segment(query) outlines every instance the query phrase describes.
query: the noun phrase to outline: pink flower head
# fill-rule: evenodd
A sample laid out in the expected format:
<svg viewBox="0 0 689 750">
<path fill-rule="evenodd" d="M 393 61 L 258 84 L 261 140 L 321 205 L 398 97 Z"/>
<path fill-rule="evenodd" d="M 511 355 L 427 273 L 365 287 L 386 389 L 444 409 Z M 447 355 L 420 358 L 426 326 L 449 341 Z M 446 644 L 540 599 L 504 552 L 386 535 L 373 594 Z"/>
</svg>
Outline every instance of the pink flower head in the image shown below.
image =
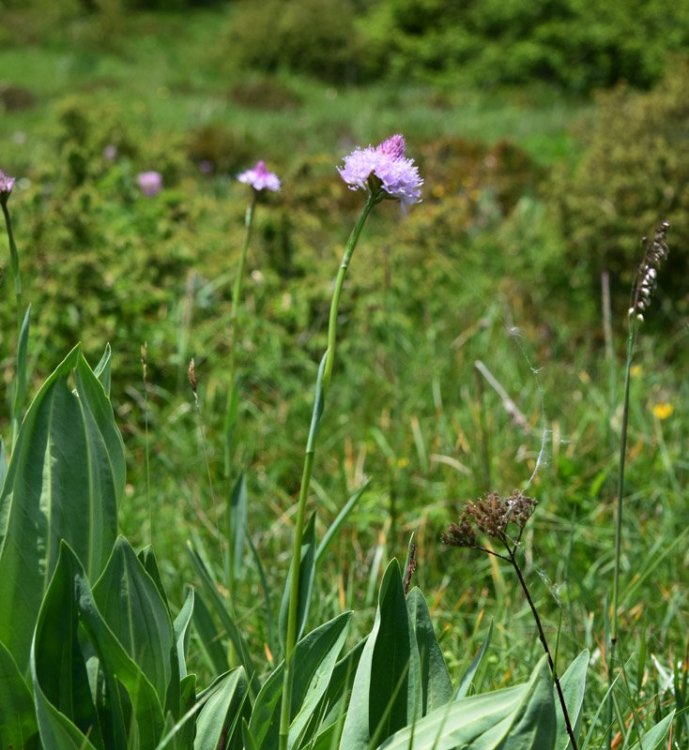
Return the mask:
<svg viewBox="0 0 689 750">
<path fill-rule="evenodd" d="M 384 197 L 399 200 L 403 208 L 421 201 L 421 187 L 423 182 L 413 161 L 405 157 L 406 144 L 403 135 L 393 135 L 375 147 L 369 146 L 363 149 L 358 148 L 345 158 L 343 167 L 338 169 L 341 177 L 352 190 L 367 189 L 374 193 L 378 190 L 383 190 Z"/>
<path fill-rule="evenodd" d="M 137 183 L 142 193 L 148 197 L 153 197 L 161 191 L 163 187 L 163 182 L 161 174 L 156 171 L 145 171 L 147 172 L 142 172 L 137 175 Z"/>
<path fill-rule="evenodd" d="M 266 189 L 272 191 L 280 191 L 281 183 L 277 175 L 269 171 L 263 161 L 259 161 L 254 168 L 245 171 L 238 175 L 237 179 L 242 183 L 250 185 L 254 190 L 259 191 Z"/>
<path fill-rule="evenodd" d="M 11 177 L 0 170 L 0 199 L 3 203 L 6 202 L 12 192 L 15 182 L 15 178 Z"/>
</svg>

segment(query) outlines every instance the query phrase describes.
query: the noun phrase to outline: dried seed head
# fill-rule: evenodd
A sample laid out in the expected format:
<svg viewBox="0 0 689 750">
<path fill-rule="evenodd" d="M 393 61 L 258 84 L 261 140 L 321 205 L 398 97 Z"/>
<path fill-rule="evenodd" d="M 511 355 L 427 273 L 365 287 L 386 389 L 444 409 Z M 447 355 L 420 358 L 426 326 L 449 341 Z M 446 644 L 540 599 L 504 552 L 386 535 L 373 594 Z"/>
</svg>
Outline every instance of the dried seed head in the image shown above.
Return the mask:
<svg viewBox="0 0 689 750">
<path fill-rule="evenodd" d="M 657 226 L 652 243 L 646 236 L 641 240 L 644 248 L 644 256 L 638 270 L 636 280 L 632 292 L 632 301 L 629 311 L 630 317 L 636 315 L 638 320 L 643 321 L 643 314 L 649 307 L 657 282 L 658 272 L 670 253 L 667 242 L 667 232 L 670 225 L 666 220 Z"/>
<path fill-rule="evenodd" d="M 442 542 L 450 546 L 465 547 L 478 547 L 477 533 L 505 542 L 508 525 L 515 525 L 519 532 L 519 536 L 537 504 L 535 500 L 515 490 L 510 496 L 503 498 L 497 493 L 492 492 L 477 501 L 468 501 L 464 507 L 456 524 L 451 524 L 441 538 Z"/>
<path fill-rule="evenodd" d="M 188 380 L 195 396 L 197 393 L 197 379 L 195 365 L 195 361 L 192 357 L 189 362 L 187 373 Z"/>
</svg>

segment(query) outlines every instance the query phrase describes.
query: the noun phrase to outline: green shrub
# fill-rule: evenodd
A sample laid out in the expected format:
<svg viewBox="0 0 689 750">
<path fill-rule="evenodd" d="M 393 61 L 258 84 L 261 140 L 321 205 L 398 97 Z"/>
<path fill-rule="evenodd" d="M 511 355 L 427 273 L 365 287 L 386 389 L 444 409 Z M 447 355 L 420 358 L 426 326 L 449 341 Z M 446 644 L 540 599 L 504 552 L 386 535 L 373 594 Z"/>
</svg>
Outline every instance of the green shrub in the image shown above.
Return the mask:
<svg viewBox="0 0 689 750">
<path fill-rule="evenodd" d="M 551 0 L 545 3 L 534 3 L 527 0 L 490 0 L 486 2 L 458 0 L 388 0 L 373 7 L 367 26 L 370 49 L 398 76 L 424 76 L 430 73 L 460 75 L 481 84 L 521 83 L 535 79 L 543 80 L 574 91 L 583 92 L 623 80 L 638 86 L 648 86 L 661 75 L 667 51 L 681 48 L 689 38 L 689 12 L 668 0 L 616 0 L 600 5 L 581 0 Z"/>
<path fill-rule="evenodd" d="M 592 285 L 598 286 L 601 271 L 607 269 L 620 294 L 627 294 L 641 257 L 639 241 L 642 235 L 650 233 L 660 220 L 667 219 L 671 224 L 671 244 L 673 248 L 684 248 L 689 241 L 689 63 L 676 61 L 668 75 L 657 89 L 648 93 L 634 93 L 624 86 L 602 97 L 587 136 L 587 146 L 582 159 L 571 175 L 560 169 L 552 180 L 551 202 L 559 218 L 569 251 L 570 267 L 585 267 Z M 661 288 L 676 297 L 683 295 L 685 306 L 689 300 L 685 282 L 689 268 L 689 259 L 684 251 L 671 252 L 667 269 L 660 280 Z"/>
<path fill-rule="evenodd" d="M 308 74 L 324 80 L 337 82 L 359 80 L 366 72 L 365 51 L 355 23 L 355 10 L 350 0 L 292 0 L 288 3 L 278 0 L 268 0 L 262 3 L 242 2 L 232 16 L 224 52 L 235 66 L 243 71 L 249 70 L 271 72 L 284 68 Z"/>
</svg>

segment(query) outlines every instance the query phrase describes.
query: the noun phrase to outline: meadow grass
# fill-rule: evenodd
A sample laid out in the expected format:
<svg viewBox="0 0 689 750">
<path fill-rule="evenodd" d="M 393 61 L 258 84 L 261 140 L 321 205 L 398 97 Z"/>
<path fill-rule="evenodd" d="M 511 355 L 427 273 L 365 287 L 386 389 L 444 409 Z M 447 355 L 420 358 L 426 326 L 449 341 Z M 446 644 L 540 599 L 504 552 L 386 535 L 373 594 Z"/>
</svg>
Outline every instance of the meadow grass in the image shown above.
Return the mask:
<svg viewBox="0 0 689 750">
<path fill-rule="evenodd" d="M 330 550 L 316 582 L 314 622 L 322 622 L 350 606 L 358 612 L 355 628 L 364 633 L 372 618 L 377 585 L 387 560 L 403 556 L 413 533 L 419 556 L 415 580 L 424 589 L 451 672 L 458 675 L 472 661 L 492 618 L 494 638 L 476 689 L 510 685 L 528 674 L 540 649 L 529 612 L 508 570 L 494 560 L 443 550 L 438 536 L 463 501 L 489 488 L 505 492 L 524 486 L 540 503 L 521 540 L 525 572 L 550 639 L 564 665 L 584 646 L 592 651 L 587 716 L 592 716 L 607 690 L 606 627 L 614 563 L 613 504 L 621 414 L 621 382 L 611 395 L 607 369 L 622 370 L 624 310 L 614 309 L 614 363 L 603 358 L 600 300 L 580 288 L 556 299 L 545 272 L 538 288 L 524 288 L 518 273 L 542 249 L 516 245 L 513 258 L 501 256 L 489 237 L 444 235 L 445 255 L 432 260 L 437 282 L 412 295 L 418 256 L 387 244 L 388 221 L 397 221 L 387 206 L 362 243 L 350 287 L 356 301 L 343 312 L 341 356 L 324 420 L 313 485 L 323 531 L 348 496 L 370 475 L 374 481 Z M 576 140 L 569 127 L 591 105 L 563 99 L 546 90 L 489 92 L 404 86 L 330 87 L 283 73 L 273 81 L 301 101 L 294 110 L 262 111 L 237 104 L 229 94 L 242 75 L 222 70 L 217 13 L 122 18 L 115 49 L 98 50 L 98 30 L 71 22 L 37 44 L 22 43 L 0 49 L 0 70 L 37 97 L 32 109 L 6 113 L 0 121 L 0 165 L 26 167 L 55 158 L 51 120 L 63 97 L 79 96 L 124 114 L 141 132 L 184 138 L 201 124 L 220 123 L 245 136 L 289 173 L 293 155 L 331 154 L 332 168 L 346 146 L 402 130 L 413 144 L 454 135 L 491 142 L 509 137 L 542 165 L 577 159 Z M 619 598 L 620 662 L 627 666 L 630 688 L 618 700 L 624 724 L 635 710 L 644 718 L 673 704 L 672 690 L 660 688 L 664 674 L 685 673 L 689 605 L 683 585 L 689 517 L 684 490 L 689 464 L 681 449 L 686 441 L 688 386 L 681 374 L 687 330 L 644 332 L 631 376 L 627 477 Z M 121 511 L 121 527 L 138 545 L 148 541 L 150 512 L 156 553 L 178 604 L 190 572 L 184 547 L 190 535 L 200 539 L 213 569 L 222 572 L 224 518 L 212 500 L 205 462 L 219 478 L 224 464 L 222 430 L 227 388 L 222 353 L 208 343 L 227 334 L 228 308 L 218 290 L 231 288 L 233 247 L 226 267 L 218 267 L 219 251 L 164 324 L 179 343 L 178 371 L 185 371 L 187 354 L 197 358 L 200 431 L 191 392 L 179 377 L 177 390 L 157 386 L 151 373 L 145 403 L 140 383 L 130 382 L 113 395 L 129 453 L 129 500 Z M 303 446 L 307 439 L 312 385 L 323 344 L 334 251 L 320 248 L 322 268 L 313 278 L 313 299 L 303 302 L 288 278 L 266 286 L 249 280 L 239 368 L 246 370 L 234 461 L 246 467 L 249 501 L 248 528 L 265 567 L 275 606 L 288 563 Z M 269 629 L 259 572 L 248 558 L 235 592 L 238 622 L 256 643 L 265 643 Z M 526 418 L 518 425 L 493 387 L 474 375 L 480 359 Z M 266 321 L 276 308 L 295 309 L 292 335 Z M 249 272 L 265 272 L 265 250 L 249 259 Z M 608 730 L 600 716 L 589 746 L 597 748 Z M 528 220 L 510 236 L 529 242 Z M 223 188 L 203 185 L 197 189 L 206 197 Z M 150 456 L 150 479 L 144 478 L 145 452 Z M 489 231 L 508 232 L 498 219 Z M 213 239 L 222 251 L 222 226 Z M 75 51 L 67 46 L 75 37 L 83 44 Z"/>
</svg>

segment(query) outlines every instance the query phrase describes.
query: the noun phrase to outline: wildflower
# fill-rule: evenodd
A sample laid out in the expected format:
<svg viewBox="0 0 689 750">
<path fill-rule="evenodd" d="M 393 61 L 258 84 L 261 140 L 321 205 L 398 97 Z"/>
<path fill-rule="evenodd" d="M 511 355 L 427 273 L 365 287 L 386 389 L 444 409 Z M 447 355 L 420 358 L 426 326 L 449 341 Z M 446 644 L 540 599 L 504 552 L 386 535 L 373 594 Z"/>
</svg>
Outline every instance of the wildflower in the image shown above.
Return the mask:
<svg viewBox="0 0 689 750">
<path fill-rule="evenodd" d="M 236 177 L 241 182 L 249 185 L 256 191 L 261 191 L 265 189 L 272 191 L 279 191 L 281 186 L 280 180 L 277 175 L 269 171 L 263 161 L 259 161 L 254 168 L 244 171 Z"/>
<path fill-rule="evenodd" d="M 119 153 L 118 148 L 115 144 L 109 144 L 104 147 L 103 152 L 103 158 L 107 161 L 112 162 L 116 161 Z"/>
<path fill-rule="evenodd" d="M 143 194 L 148 197 L 153 197 L 161 191 L 163 186 L 163 182 L 161 174 L 156 171 L 145 171 L 147 172 L 142 172 L 137 175 L 137 183 Z"/>
<path fill-rule="evenodd" d="M 668 418 L 672 415 L 674 411 L 674 407 L 671 403 L 665 402 L 661 402 L 654 405 L 652 411 L 654 416 L 659 420 L 664 420 Z"/>
<path fill-rule="evenodd" d="M 413 161 L 405 157 L 406 145 L 403 135 L 394 135 L 375 147 L 369 146 L 363 149 L 356 149 L 344 159 L 344 166 L 338 169 L 341 177 L 352 190 L 367 189 L 374 195 L 380 193 L 380 197 L 399 200 L 403 208 L 421 201 L 421 187 L 423 182 Z"/>
<path fill-rule="evenodd" d="M 667 221 L 663 221 L 656 229 L 653 241 L 651 243 L 645 236 L 642 241 L 644 248 L 644 257 L 637 273 L 637 279 L 632 294 L 632 303 L 629 309 L 629 315 L 636 315 L 638 320 L 642 321 L 644 311 L 649 307 L 653 293 L 656 287 L 658 271 L 668 256 L 667 231 L 670 225 Z"/>
<path fill-rule="evenodd" d="M 0 170 L 0 202 L 5 205 L 13 189 L 15 182 L 15 178 L 11 177 Z"/>
</svg>

